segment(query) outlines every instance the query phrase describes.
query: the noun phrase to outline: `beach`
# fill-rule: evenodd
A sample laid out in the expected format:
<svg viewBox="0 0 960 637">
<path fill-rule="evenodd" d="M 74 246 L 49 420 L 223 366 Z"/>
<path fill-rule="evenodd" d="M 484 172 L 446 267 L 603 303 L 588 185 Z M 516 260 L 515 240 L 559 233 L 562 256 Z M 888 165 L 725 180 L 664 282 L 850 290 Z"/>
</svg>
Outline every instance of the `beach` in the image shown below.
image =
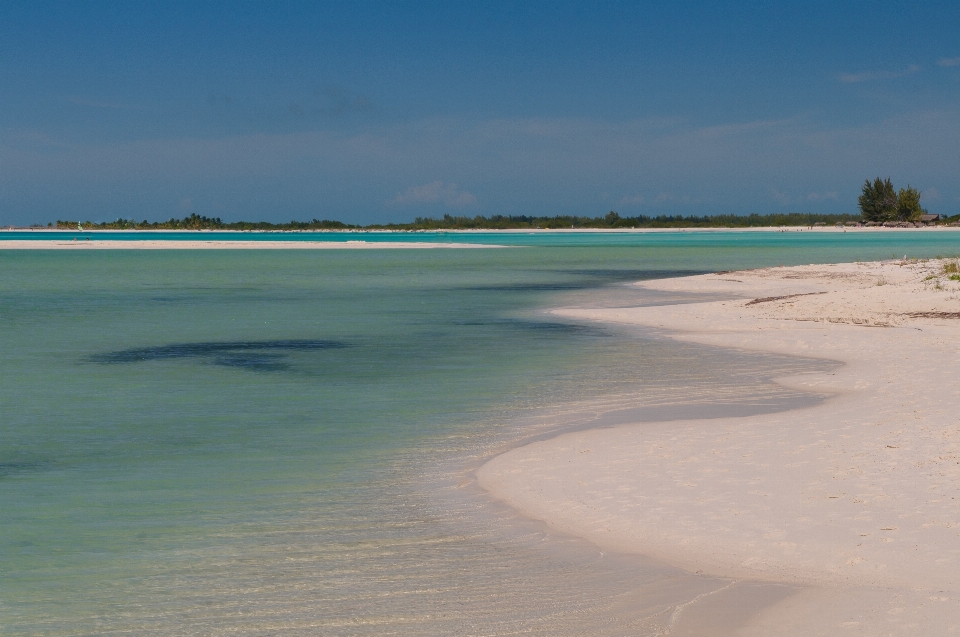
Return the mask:
<svg viewBox="0 0 960 637">
<path fill-rule="evenodd" d="M 955 382 L 960 368 L 960 281 L 949 278 L 957 261 L 933 259 L 768 268 L 640 282 L 635 286 L 663 292 L 723 294 L 726 300 L 637 308 L 557 308 L 552 314 L 568 319 L 657 330 L 669 338 L 713 346 L 836 361 L 836 370 L 776 379 L 780 385 L 825 396 L 819 405 L 770 415 L 633 424 L 574 432 L 514 449 L 490 460 L 476 472 L 479 484 L 495 497 L 556 530 L 585 538 L 605 550 L 647 555 L 694 572 L 741 581 L 796 585 L 798 592 L 766 608 L 737 630 L 744 635 L 955 634 L 960 628 L 960 392 Z"/>
</svg>

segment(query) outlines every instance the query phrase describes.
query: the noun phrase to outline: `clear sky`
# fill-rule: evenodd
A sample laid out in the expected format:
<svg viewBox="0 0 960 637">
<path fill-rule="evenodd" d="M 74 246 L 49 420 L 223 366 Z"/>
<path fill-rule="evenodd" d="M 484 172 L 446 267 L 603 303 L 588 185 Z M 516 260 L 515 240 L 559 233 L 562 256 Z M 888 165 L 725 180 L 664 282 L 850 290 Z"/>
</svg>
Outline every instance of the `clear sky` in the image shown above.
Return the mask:
<svg viewBox="0 0 960 637">
<path fill-rule="evenodd" d="M 166 219 L 196 213 L 231 220 L 337 219 L 364 223 L 449 214 L 601 215 L 612 209 L 626 215 L 804 212 L 854 212 L 862 180 L 880 175 L 921 189 L 930 212 L 960 213 L 960 2 L 661 2 L 486 2 L 229 2 L 0 2 L 0 224 L 22 224 L 60 219 Z"/>
</svg>

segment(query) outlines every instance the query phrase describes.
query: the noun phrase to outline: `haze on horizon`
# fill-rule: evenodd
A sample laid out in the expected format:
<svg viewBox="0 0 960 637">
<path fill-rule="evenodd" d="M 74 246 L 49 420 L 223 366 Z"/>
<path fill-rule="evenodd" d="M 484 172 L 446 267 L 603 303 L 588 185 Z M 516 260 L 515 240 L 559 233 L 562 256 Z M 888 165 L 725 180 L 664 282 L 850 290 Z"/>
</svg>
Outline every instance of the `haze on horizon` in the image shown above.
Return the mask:
<svg viewBox="0 0 960 637">
<path fill-rule="evenodd" d="M 58 219 L 162 219 L 194 213 L 231 220 L 337 219 L 355 224 L 451 214 L 601 215 L 612 209 L 626 215 L 804 212 L 853 213 L 863 179 L 880 175 L 921 189 L 930 212 L 960 213 L 960 4 L 955 2 L 797 3 L 782 7 L 758 3 L 407 3 L 78 3 L 5 2 L 0 14 L 0 225 L 42 223 Z"/>
</svg>

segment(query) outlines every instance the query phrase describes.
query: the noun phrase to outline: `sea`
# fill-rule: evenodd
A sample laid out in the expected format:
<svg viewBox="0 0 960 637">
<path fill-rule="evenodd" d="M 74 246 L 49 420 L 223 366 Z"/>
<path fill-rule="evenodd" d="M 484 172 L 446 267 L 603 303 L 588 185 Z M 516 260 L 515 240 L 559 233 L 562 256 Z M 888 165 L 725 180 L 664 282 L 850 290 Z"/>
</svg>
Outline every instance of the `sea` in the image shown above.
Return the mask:
<svg viewBox="0 0 960 637">
<path fill-rule="evenodd" d="M 696 601 L 730 584 L 639 556 L 617 556 L 521 517 L 477 488 L 471 472 L 487 458 L 521 443 L 575 429 L 627 422 L 772 412 L 823 400 L 773 384 L 775 376 L 822 369 L 835 363 L 713 348 L 674 341 L 656 332 L 556 320 L 547 310 L 561 306 L 629 306 L 692 302 L 695 298 L 640 291 L 632 281 L 756 267 L 960 255 L 960 233 L 946 231 L 886 232 L 674 232 L 654 233 L 202 233 L 204 239 L 426 241 L 506 246 L 479 249 L 177 250 L 175 241 L 198 238 L 194 233 L 72 233 L 0 232 L 0 635 L 75 635 L 664 635 L 711 617 Z M 5 239 L 70 240 L 74 237 L 169 240 L 170 250 L 4 250 Z"/>
</svg>

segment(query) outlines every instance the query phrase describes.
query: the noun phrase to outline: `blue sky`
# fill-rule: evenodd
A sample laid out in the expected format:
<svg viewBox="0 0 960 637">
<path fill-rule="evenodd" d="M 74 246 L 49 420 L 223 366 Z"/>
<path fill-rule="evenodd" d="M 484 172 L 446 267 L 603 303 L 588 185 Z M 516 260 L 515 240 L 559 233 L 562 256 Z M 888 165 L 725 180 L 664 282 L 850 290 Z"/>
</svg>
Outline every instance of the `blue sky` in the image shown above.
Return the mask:
<svg viewBox="0 0 960 637">
<path fill-rule="evenodd" d="M 879 175 L 922 189 L 927 209 L 952 215 L 960 211 L 960 2 L 693 3 L 489 2 L 352 3 L 3 2 L 0 6 L 0 224 L 44 223 L 57 218 L 107 220 L 119 217 L 155 220 L 195 213 L 235 220 L 335 219 L 366 223 L 448 214 L 602 214 L 612 209 L 626 215 L 804 212 L 854 212 L 862 180 Z"/>
</svg>

